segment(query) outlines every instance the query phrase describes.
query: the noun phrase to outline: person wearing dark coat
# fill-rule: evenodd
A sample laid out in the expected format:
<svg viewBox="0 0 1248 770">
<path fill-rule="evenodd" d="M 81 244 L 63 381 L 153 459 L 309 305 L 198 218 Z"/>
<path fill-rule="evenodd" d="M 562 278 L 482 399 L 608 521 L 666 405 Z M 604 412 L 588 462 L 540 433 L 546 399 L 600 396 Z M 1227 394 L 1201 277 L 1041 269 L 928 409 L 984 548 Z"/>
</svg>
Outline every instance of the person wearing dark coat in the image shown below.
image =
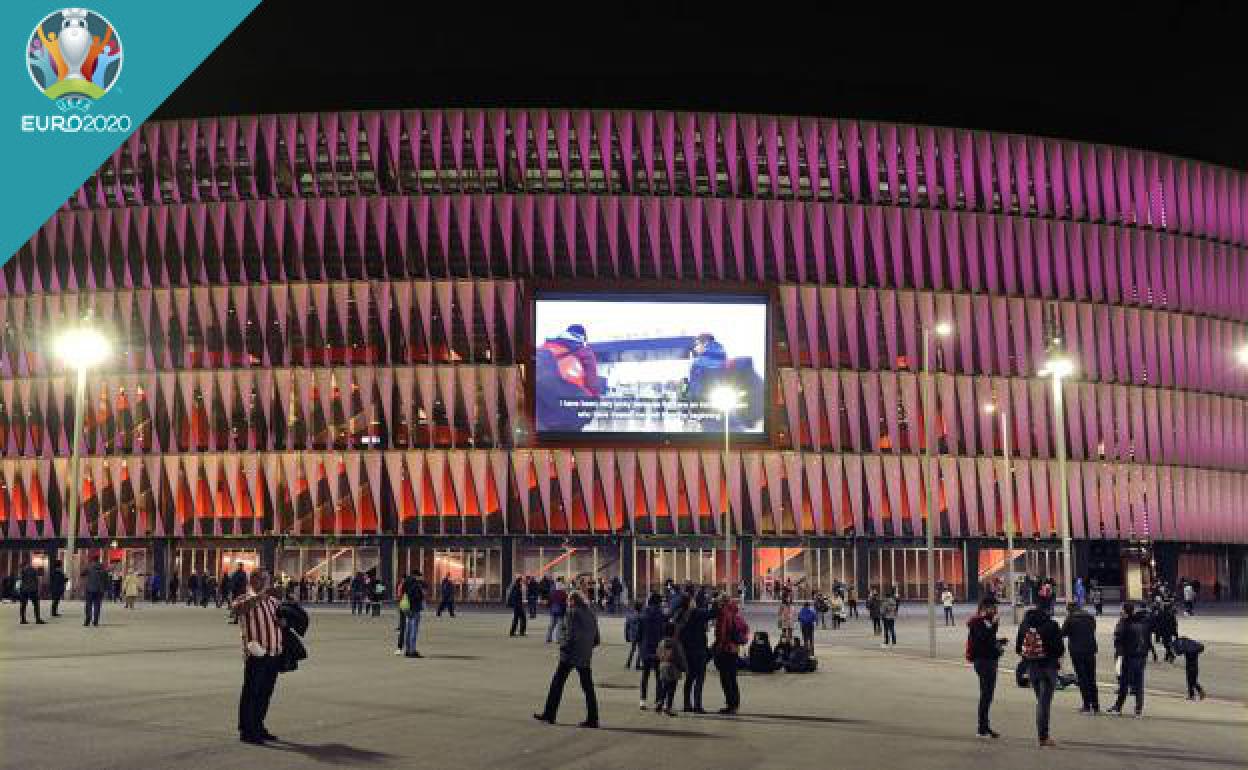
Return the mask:
<svg viewBox="0 0 1248 770">
<path fill-rule="evenodd" d="M 49 577 L 49 597 L 51 600 L 51 617 L 57 617 L 61 615 L 58 611 L 60 602 L 64 596 L 67 583 L 67 577 L 62 566 L 62 562 L 58 560 L 54 562 L 52 570 Z"/>
<path fill-rule="evenodd" d="M 702 698 L 707 666 L 709 659 L 708 624 L 716 617 L 716 612 L 707 606 L 705 594 L 700 592 L 691 605 L 687 602 L 682 613 L 676 620 L 679 641 L 683 649 L 688 671 L 683 684 L 683 712 L 704 713 Z"/>
<path fill-rule="evenodd" d="M 408 610 L 399 612 L 401 616 L 395 654 L 402 654 L 412 658 L 420 658 L 424 657 L 418 650 L 416 646 L 425 597 L 425 585 L 420 572 L 416 570 L 401 581 L 401 591 L 408 603 Z"/>
<path fill-rule="evenodd" d="M 523 577 L 517 577 L 509 590 L 506 603 L 513 611 L 513 616 L 509 636 L 525 636 L 527 628 L 526 597 L 526 587 Z"/>
<path fill-rule="evenodd" d="M 642 661 L 642 673 L 640 685 L 640 709 L 645 711 L 649 678 L 653 671 L 657 677 L 658 668 L 657 647 L 662 637 L 666 620 L 662 610 L 662 597 L 655 592 L 649 598 L 641 616 L 640 645 L 639 653 Z"/>
<path fill-rule="evenodd" d="M 977 712 L 977 734 L 979 738 L 994 739 L 1000 737 L 990 725 L 990 711 L 995 692 L 999 660 L 1005 639 L 998 643 L 997 633 L 999 628 L 997 614 L 998 608 L 995 600 L 990 597 L 980 601 L 976 614 L 967 621 L 968 633 L 967 657 L 972 664 L 977 675 L 980 690 Z"/>
<path fill-rule="evenodd" d="M 95 557 L 87 568 L 82 574 L 84 578 L 84 626 L 98 627 L 103 600 L 109 588 L 111 581 L 110 575 L 100 562 L 99 557 Z"/>
<path fill-rule="evenodd" d="M 1123 605 L 1123 614 L 1114 631 L 1115 656 L 1122 658 L 1116 703 L 1106 712 L 1110 714 L 1120 714 L 1128 693 L 1132 691 L 1135 695 L 1135 716 L 1142 716 L 1144 697 L 1144 674 L 1148 651 L 1151 645 L 1150 634 L 1150 621 L 1147 611 L 1137 609 L 1133 603 L 1129 602 Z"/>
<path fill-rule="evenodd" d="M 165 598 L 167 603 L 173 604 L 177 602 L 179 596 L 180 582 L 179 575 L 175 574 L 169 579 L 167 594 Z"/>
<path fill-rule="evenodd" d="M 1066 618 L 1062 625 L 1062 634 L 1068 641 L 1067 645 L 1082 698 L 1080 713 L 1099 713 L 1099 699 L 1096 682 L 1096 660 L 1097 650 L 1095 617 L 1074 602 L 1067 606 Z"/>
<path fill-rule="evenodd" d="M 1050 737 L 1050 715 L 1053 696 L 1056 689 L 1060 660 L 1065 651 L 1061 630 L 1050 614 L 1051 604 L 1045 606 L 1037 606 L 1028 610 L 1019 626 L 1015 646 L 1016 653 L 1023 659 L 1027 667 L 1029 679 L 1037 700 L 1036 721 L 1038 739 L 1041 747 L 1051 747 L 1057 745 Z M 1030 650 L 1028 641 L 1038 637 L 1041 649 L 1037 651 Z"/>
<path fill-rule="evenodd" d="M 443 577 L 440 583 L 440 600 L 439 605 L 436 611 L 436 615 L 440 618 L 444 610 L 448 611 L 451 617 L 455 617 L 455 586 L 449 575 Z"/>
<path fill-rule="evenodd" d="M 19 593 L 20 611 L 20 624 L 28 624 L 27 615 L 27 603 L 33 604 L 35 619 L 36 624 L 46 624 L 41 615 L 39 589 L 39 578 L 38 573 L 32 562 L 28 560 L 22 566 L 19 576 L 21 584 Z"/>
<path fill-rule="evenodd" d="M 534 719 L 551 724 L 555 723 L 564 687 L 569 674 L 574 668 L 577 672 L 586 702 L 587 714 L 585 720 L 579 723 L 580 727 L 595 728 L 599 726 L 598 705 L 593 683 L 591 666 L 593 649 L 601 643 L 597 620 L 584 595 L 579 591 L 573 591 L 569 596 L 570 609 L 566 621 L 567 630 L 566 637 L 560 645 L 559 662 L 552 679 L 543 712 L 533 714 Z"/>
</svg>

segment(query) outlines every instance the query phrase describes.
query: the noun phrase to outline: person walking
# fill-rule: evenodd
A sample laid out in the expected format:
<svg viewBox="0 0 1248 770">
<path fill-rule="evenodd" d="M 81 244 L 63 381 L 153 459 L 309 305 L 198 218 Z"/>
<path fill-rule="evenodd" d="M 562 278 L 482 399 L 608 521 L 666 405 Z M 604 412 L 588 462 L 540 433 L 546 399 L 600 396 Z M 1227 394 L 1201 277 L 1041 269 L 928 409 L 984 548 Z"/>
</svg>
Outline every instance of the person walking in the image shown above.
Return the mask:
<svg viewBox="0 0 1248 770">
<path fill-rule="evenodd" d="M 559 646 L 559 661 L 554 673 L 543 710 L 533 714 L 535 720 L 555 724 L 566 680 L 573 669 L 577 672 L 586 703 L 586 719 L 577 725 L 586 728 L 599 728 L 598 705 L 592 677 L 592 655 L 600 640 L 597 619 L 581 591 L 574 591 L 567 597 L 571 608 L 567 615 L 566 636 Z"/>
<path fill-rule="evenodd" d="M 691 605 L 687 605 L 678 623 L 678 634 L 687 666 L 687 670 L 683 690 L 683 712 L 705 713 L 703 706 L 703 691 L 709 655 L 707 632 L 709 623 L 715 618 L 715 611 L 708 606 L 706 593 L 699 591 L 695 596 Z"/>
<path fill-rule="evenodd" d="M 357 572 L 350 582 L 350 597 L 351 611 L 352 615 L 360 615 L 364 614 L 364 600 L 366 584 L 363 572 Z"/>
<path fill-rule="evenodd" d="M 563 580 L 561 576 L 549 592 L 548 601 L 549 623 L 545 641 L 549 644 L 554 640 L 559 626 L 567 611 L 568 593 L 564 586 Z"/>
<path fill-rule="evenodd" d="M 277 679 L 283 639 L 282 630 L 277 617 L 278 601 L 271 593 L 269 573 L 256 569 L 251 573 L 244 594 L 231 605 L 231 613 L 239 624 L 244 658 L 244 674 L 239 703 L 238 728 L 241 742 L 258 745 L 278 739 L 265 727 L 265 721 Z"/>
<path fill-rule="evenodd" d="M 885 597 L 880 603 L 879 613 L 883 628 L 884 640 L 881 647 L 886 648 L 890 643 L 895 647 L 897 643 L 896 632 L 896 621 L 899 609 L 899 601 L 896 595 L 895 589 L 890 588 Z"/>
<path fill-rule="evenodd" d="M 167 603 L 172 604 L 177 602 L 179 597 L 180 581 L 179 577 L 176 573 L 169 578 L 166 600 Z"/>
<path fill-rule="evenodd" d="M 1202 643 L 1184 636 L 1180 636 L 1174 641 L 1173 646 L 1175 655 L 1184 657 L 1188 700 L 1196 700 L 1198 695 L 1200 700 L 1205 699 L 1205 691 L 1199 683 L 1199 656 L 1203 653 L 1205 648 Z"/>
<path fill-rule="evenodd" d="M 953 610 L 954 606 L 954 595 L 946 586 L 941 595 L 941 601 L 943 608 L 945 626 L 952 626 L 956 625 L 955 623 Z"/>
<path fill-rule="evenodd" d="M 979 602 L 976 613 L 967 621 L 968 633 L 966 659 L 972 664 L 979 682 L 979 698 L 977 712 L 977 737 L 987 739 L 999 738 L 999 734 L 991 728 L 990 711 L 995 692 L 999 659 L 1006 641 L 997 637 L 999 622 L 997 616 L 998 606 L 994 598 L 988 597 Z"/>
<path fill-rule="evenodd" d="M 455 618 L 455 585 L 448 574 L 442 578 L 440 585 L 440 599 L 436 614 L 440 618 L 444 610 L 449 612 L 450 617 Z"/>
<path fill-rule="evenodd" d="M 1091 588 L 1090 597 L 1095 611 L 1095 615 L 1099 617 L 1103 614 L 1103 592 L 1099 585 L 1095 585 Z"/>
<path fill-rule="evenodd" d="M 641 656 L 638 651 L 640 642 L 642 603 L 636 600 L 626 614 L 624 630 L 625 634 L 625 640 L 630 646 L 625 666 L 626 670 L 635 666 L 636 670 L 641 670 Z M 634 665 L 634 657 L 636 657 L 636 662 Z"/>
<path fill-rule="evenodd" d="M 1057 678 L 1061 658 L 1065 651 L 1061 630 L 1051 615 L 1051 604 L 1043 603 L 1028 610 L 1019 627 L 1015 643 L 1015 652 L 1023 659 L 1031 685 L 1036 697 L 1036 724 L 1038 740 L 1041 747 L 1057 746 L 1050 736 L 1050 719 L 1052 700 L 1057 684 Z"/>
<path fill-rule="evenodd" d="M 880 636 L 882 624 L 881 607 L 881 601 L 877 590 L 873 589 L 869 592 L 866 604 L 873 629 L 873 635 Z"/>
<path fill-rule="evenodd" d="M 53 617 L 59 617 L 59 605 L 64 596 L 67 583 L 67 577 L 64 571 L 61 560 L 56 560 L 53 564 L 49 577 L 48 584 L 49 597 L 51 601 L 50 615 Z"/>
<path fill-rule="evenodd" d="M 217 601 L 217 607 L 221 606 L 216 599 L 218 595 L 217 577 L 206 571 L 203 578 L 203 590 L 201 591 L 200 604 L 201 608 L 207 608 L 209 601 Z"/>
<path fill-rule="evenodd" d="M 1190 581 L 1182 587 L 1182 596 L 1185 615 L 1191 617 L 1194 613 L 1194 605 L 1197 594 L 1195 586 Z"/>
<path fill-rule="evenodd" d="M 416 647 L 421 617 L 424 608 L 425 586 L 419 570 L 415 570 L 401 582 L 402 596 L 399 603 L 400 615 L 402 620 L 398 646 L 394 654 L 403 654 L 411 658 L 419 658 L 423 657 Z"/>
<path fill-rule="evenodd" d="M 1128 601 L 1123 607 L 1123 613 L 1114 630 L 1115 653 L 1120 662 L 1119 686 L 1115 703 L 1106 713 L 1120 715 L 1129 691 L 1135 694 L 1135 718 L 1141 718 L 1143 714 L 1144 696 L 1144 678 L 1147 655 L 1151 645 L 1148 613 L 1137 609 L 1134 603 Z"/>
<path fill-rule="evenodd" d="M 539 595 L 538 583 L 534 577 L 530 576 L 525 580 L 526 598 L 529 618 L 535 620 L 537 616 L 537 611 Z"/>
<path fill-rule="evenodd" d="M 805 602 L 797 617 L 802 637 L 803 644 L 809 653 L 814 654 L 815 623 L 817 618 L 816 613 L 810 602 Z"/>
<path fill-rule="evenodd" d="M 123 588 L 124 604 L 125 608 L 131 610 L 135 609 L 135 604 L 140 592 L 140 580 L 138 575 L 131 571 L 127 571 L 123 578 Z"/>
<path fill-rule="evenodd" d="M 1062 634 L 1067 640 L 1067 647 L 1080 691 L 1082 699 L 1081 714 L 1098 714 L 1100 710 L 1096 678 L 1096 656 L 1098 652 L 1096 638 L 1096 619 L 1077 603 L 1069 603 L 1067 607 L 1066 617 L 1061 628 Z"/>
<path fill-rule="evenodd" d="M 833 630 L 839 630 L 845 618 L 845 607 L 844 600 L 839 593 L 834 591 L 830 600 L 830 613 L 832 617 L 832 626 Z"/>
<path fill-rule="evenodd" d="M 526 588 L 523 577 L 517 576 L 514 581 L 509 591 L 506 602 L 507 606 L 512 609 L 513 613 L 509 636 L 513 637 L 517 636 L 517 629 L 519 636 L 525 636 L 527 628 L 527 617 L 525 609 L 525 598 Z"/>
<path fill-rule="evenodd" d="M 92 558 L 91 562 L 81 575 L 84 579 L 84 627 L 89 626 L 98 627 L 102 605 L 110 584 L 111 578 L 108 572 L 103 566 L 98 556 Z"/>
<path fill-rule="evenodd" d="M 32 604 L 36 624 L 46 624 L 41 615 L 39 577 L 38 571 L 34 566 L 32 561 L 27 557 L 19 573 L 20 587 L 19 592 L 20 614 L 20 624 L 28 624 L 27 615 L 27 604 Z"/>
<path fill-rule="evenodd" d="M 644 711 L 647 707 L 647 695 L 649 678 L 653 671 L 657 676 L 658 669 L 657 646 L 662 638 L 665 620 L 662 608 L 662 597 L 657 593 L 650 596 L 641 617 L 641 632 L 640 653 L 642 664 L 642 672 L 640 682 L 640 695 L 639 708 Z M 658 706 L 658 684 L 656 678 L 656 709 Z"/>
<path fill-rule="evenodd" d="M 188 590 L 186 598 L 186 606 L 191 606 L 198 603 L 199 595 L 201 591 L 201 586 L 202 578 L 200 572 L 192 572 L 188 579 Z"/>
<path fill-rule="evenodd" d="M 738 712 L 741 700 L 738 679 L 738 661 L 739 647 L 749 641 L 749 626 L 741 616 L 735 598 L 724 596 L 718 609 L 718 615 L 715 621 L 715 639 L 712 649 L 714 662 L 718 671 L 726 705 L 719 710 L 720 714 L 733 715 Z"/>
</svg>

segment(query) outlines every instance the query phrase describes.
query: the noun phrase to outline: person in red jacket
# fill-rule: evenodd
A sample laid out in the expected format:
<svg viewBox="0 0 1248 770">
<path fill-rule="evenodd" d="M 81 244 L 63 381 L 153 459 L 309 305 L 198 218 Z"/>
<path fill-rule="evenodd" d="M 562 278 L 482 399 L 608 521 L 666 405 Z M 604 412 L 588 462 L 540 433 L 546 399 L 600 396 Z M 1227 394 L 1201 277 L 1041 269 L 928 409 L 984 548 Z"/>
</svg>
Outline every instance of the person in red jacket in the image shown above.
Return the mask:
<svg viewBox="0 0 1248 770">
<path fill-rule="evenodd" d="M 580 431 L 592 419 L 579 404 L 583 401 L 597 401 L 605 390 L 605 381 L 598 373 L 597 357 L 589 343 L 585 327 L 580 324 L 572 324 L 556 336 L 547 338 L 537 351 L 535 363 L 538 430 Z M 573 402 L 570 407 L 563 402 Z"/>
<path fill-rule="evenodd" d="M 749 627 L 740 614 L 736 600 L 730 597 L 721 597 L 719 613 L 715 623 L 715 640 L 712 648 L 715 665 L 718 670 L 726 704 L 718 713 L 730 715 L 736 714 L 740 705 L 740 694 L 737 677 L 739 647 L 748 641 Z"/>
</svg>

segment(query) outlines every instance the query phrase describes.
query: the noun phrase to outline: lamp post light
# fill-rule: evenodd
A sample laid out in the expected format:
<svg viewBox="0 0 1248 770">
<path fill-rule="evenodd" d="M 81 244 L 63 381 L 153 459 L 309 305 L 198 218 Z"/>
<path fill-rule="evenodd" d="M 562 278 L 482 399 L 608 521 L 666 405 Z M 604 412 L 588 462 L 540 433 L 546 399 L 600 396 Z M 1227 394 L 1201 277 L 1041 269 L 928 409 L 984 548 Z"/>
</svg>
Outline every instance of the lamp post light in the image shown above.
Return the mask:
<svg viewBox="0 0 1248 770">
<path fill-rule="evenodd" d="M 1248 367 L 1248 344 L 1245 344 L 1236 351 L 1235 357 L 1240 366 Z"/>
<path fill-rule="evenodd" d="M 1018 622 L 1018 613 L 1015 582 L 1014 527 L 1012 505 L 1012 480 L 1010 467 L 1009 428 L 1008 409 L 998 405 L 995 400 L 984 405 L 983 409 L 986 414 L 999 416 L 1002 444 L 1001 480 L 999 483 L 1007 545 L 1007 587 L 1006 596 L 1010 604 L 1012 621 L 1016 626 Z"/>
<path fill-rule="evenodd" d="M 710 402 L 713 408 L 721 413 L 724 427 L 723 467 L 726 486 L 730 455 L 730 415 L 742 407 L 738 390 L 725 386 L 720 386 L 710 393 Z M 725 587 L 729 597 L 734 594 L 732 576 L 732 541 L 728 494 L 723 494 L 721 508 L 723 524 L 725 560 Z"/>
<path fill-rule="evenodd" d="M 936 411 L 934 402 L 933 379 L 930 363 L 930 339 L 933 333 L 940 337 L 949 337 L 954 330 L 950 323 L 942 321 L 922 328 L 922 372 L 924 379 L 924 391 L 923 408 L 925 435 L 923 462 L 924 466 L 923 473 L 926 483 L 927 520 L 926 524 L 927 570 L 927 595 L 929 635 L 929 656 L 936 658 L 935 560 L 934 556 L 936 507 L 935 500 L 936 491 L 935 466 L 932 460 L 934 448 L 934 423 Z"/>
<path fill-rule="evenodd" d="M 72 583 L 77 577 L 76 552 L 76 537 L 78 528 L 80 483 L 79 471 L 85 404 L 87 370 L 103 362 L 109 356 L 110 344 L 103 334 L 86 324 L 64 331 L 54 340 L 53 347 L 55 355 L 64 366 L 76 372 L 76 382 L 74 408 L 73 437 L 69 471 L 67 503 L 68 513 L 68 527 L 66 547 L 67 588 L 72 596 Z"/>
<path fill-rule="evenodd" d="M 1057 458 L 1060 526 L 1063 548 L 1064 589 L 1067 601 L 1074 601 L 1073 560 L 1070 527 L 1069 497 L 1067 487 L 1065 424 L 1062 381 L 1074 373 L 1075 365 L 1072 359 L 1064 355 L 1058 354 L 1048 359 L 1038 374 L 1042 377 L 1052 377 L 1053 417 Z"/>
</svg>

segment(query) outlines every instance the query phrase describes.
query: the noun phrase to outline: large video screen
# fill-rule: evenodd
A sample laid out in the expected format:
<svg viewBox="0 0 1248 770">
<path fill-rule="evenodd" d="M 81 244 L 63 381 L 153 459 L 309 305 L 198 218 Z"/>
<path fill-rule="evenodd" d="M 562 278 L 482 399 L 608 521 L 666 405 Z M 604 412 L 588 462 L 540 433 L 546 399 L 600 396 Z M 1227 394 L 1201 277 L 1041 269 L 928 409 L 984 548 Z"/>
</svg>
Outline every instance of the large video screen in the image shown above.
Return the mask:
<svg viewBox="0 0 1248 770">
<path fill-rule="evenodd" d="M 551 292 L 537 294 L 535 315 L 534 403 L 538 435 L 620 435 L 668 437 L 723 434 L 725 427 L 719 405 L 726 394 L 732 396 L 738 407 L 729 412 L 729 433 L 762 436 L 765 432 L 765 385 L 768 345 L 768 301 L 766 295 L 648 295 Z"/>
</svg>

